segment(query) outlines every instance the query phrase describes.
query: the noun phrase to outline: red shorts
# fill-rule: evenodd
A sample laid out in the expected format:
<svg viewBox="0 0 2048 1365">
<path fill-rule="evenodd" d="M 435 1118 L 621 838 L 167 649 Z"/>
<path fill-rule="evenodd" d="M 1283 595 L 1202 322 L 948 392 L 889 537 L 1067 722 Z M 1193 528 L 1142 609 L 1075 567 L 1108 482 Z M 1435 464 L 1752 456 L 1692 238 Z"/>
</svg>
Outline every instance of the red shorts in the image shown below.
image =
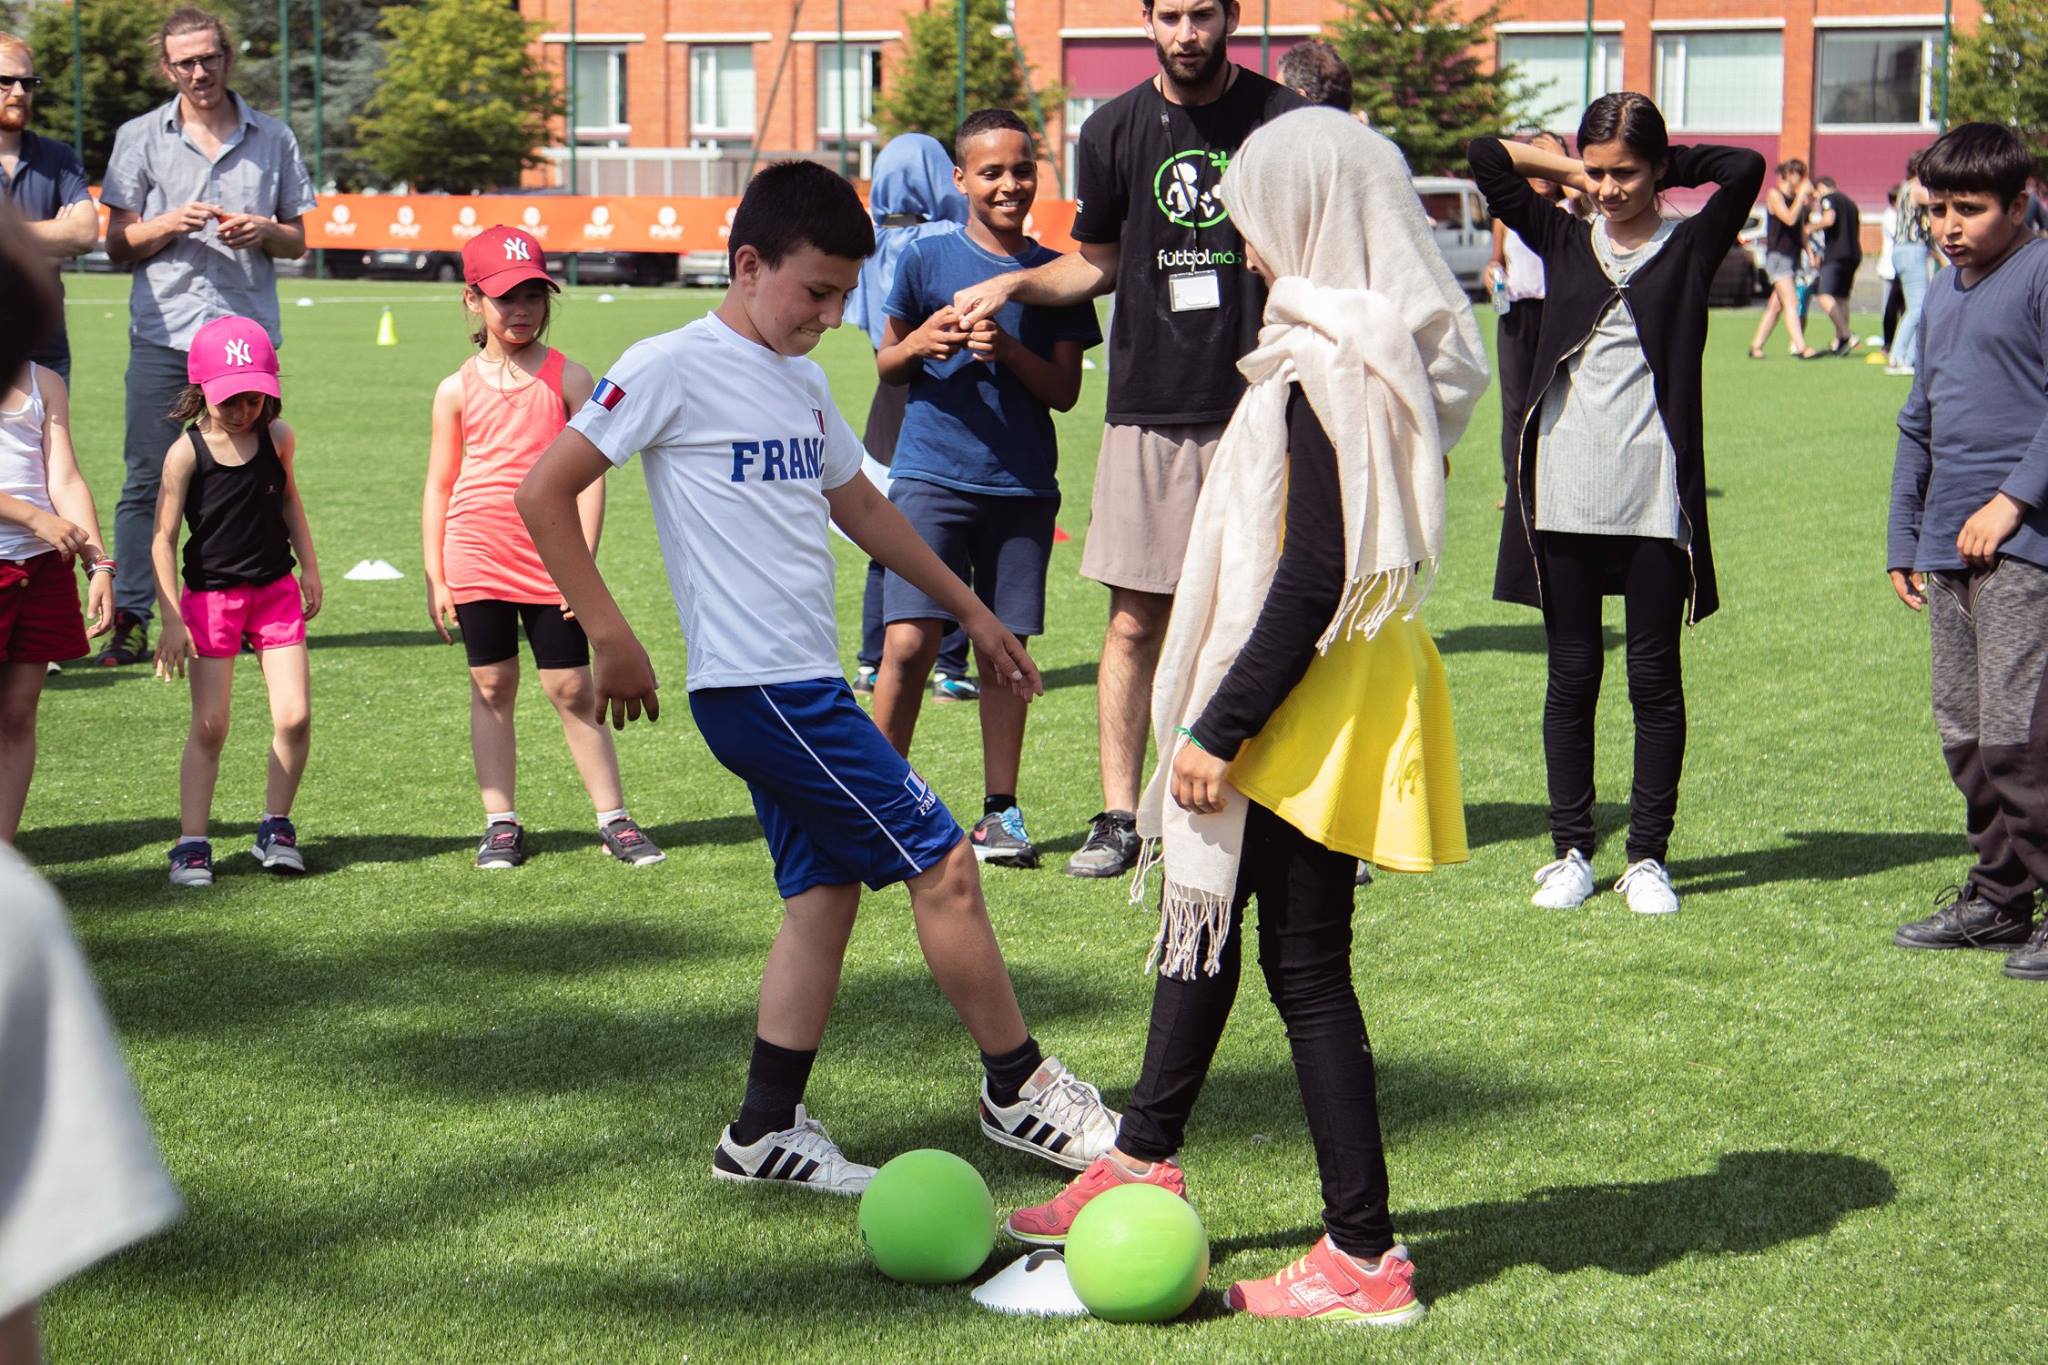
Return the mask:
<svg viewBox="0 0 2048 1365">
<path fill-rule="evenodd" d="M 306 626 L 298 583 L 294 575 L 288 574 L 266 585 L 204 591 L 185 589 L 180 595 L 180 612 L 197 653 L 204 658 L 231 658 L 240 652 L 245 637 L 258 652 L 304 643 Z"/>
<path fill-rule="evenodd" d="M 76 575 L 70 560 L 54 550 L 23 561 L 0 561 L 0 663 L 38 663 L 61 662 L 81 657 L 89 651 Z"/>
</svg>

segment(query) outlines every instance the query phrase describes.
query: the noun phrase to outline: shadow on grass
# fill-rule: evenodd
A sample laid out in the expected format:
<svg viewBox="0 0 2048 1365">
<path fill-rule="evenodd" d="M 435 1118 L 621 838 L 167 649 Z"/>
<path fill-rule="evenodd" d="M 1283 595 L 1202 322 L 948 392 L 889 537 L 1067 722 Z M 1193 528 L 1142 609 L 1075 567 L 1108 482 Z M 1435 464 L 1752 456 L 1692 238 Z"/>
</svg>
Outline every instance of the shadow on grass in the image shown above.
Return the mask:
<svg viewBox="0 0 2048 1365">
<path fill-rule="evenodd" d="M 331 649 L 435 646 L 444 649 L 450 649 L 458 659 L 461 655 L 459 635 L 454 646 L 443 645 L 438 636 L 432 629 L 424 626 L 413 630 L 380 630 L 326 633 L 309 630 L 307 638 L 309 650 L 315 651 Z"/>
<path fill-rule="evenodd" d="M 1541 802 L 1468 802 L 1465 807 L 1468 846 L 1473 849 L 1496 843 L 1543 837 L 1548 834 L 1548 806 Z M 1621 803 L 1603 802 L 1595 805 L 1593 816 L 1596 829 L 1610 831 L 1617 836 L 1624 830 L 1627 819 L 1627 806 Z M 1596 846 L 1607 842 L 1608 835 L 1597 836 Z"/>
<path fill-rule="evenodd" d="M 1660 1180 L 1569 1186 L 1537 1190 L 1520 1200 L 1483 1202 L 1426 1212 L 1396 1211 L 1397 1228 L 1414 1253 L 1426 1297 L 1446 1297 L 1487 1283 L 1516 1266 L 1534 1265 L 1558 1275 L 1592 1268 L 1625 1275 L 1646 1275 L 1690 1255 L 1750 1255 L 1793 1241 L 1825 1234 L 1847 1215 L 1888 1205 L 1898 1193 L 1889 1171 L 1870 1160 L 1836 1153 L 1775 1151 L 1724 1153 L 1712 1172 Z M 1218 1242 L 1217 1254 L 1252 1249 L 1292 1250 L 1313 1243 L 1321 1228 L 1298 1228 L 1281 1234 Z"/>
<path fill-rule="evenodd" d="M 1093 661 L 1063 666 L 1043 672 L 1041 676 L 1044 690 L 1050 692 L 1070 687 L 1086 687 L 1093 689 L 1097 682 L 1098 664 Z"/>
<path fill-rule="evenodd" d="M 1439 654 L 1486 652 L 1522 653 L 1541 656 L 1547 654 L 1547 642 L 1544 628 L 1540 621 L 1518 623 L 1480 624 L 1451 628 L 1434 637 Z M 1624 642 L 1623 634 L 1611 627 L 1603 627 L 1603 649 L 1614 650 Z"/>
<path fill-rule="evenodd" d="M 42 869 L 124 855 L 146 848 L 169 849 L 179 830 L 175 815 L 158 818 L 117 820 L 24 830 L 17 844 L 24 857 Z M 426 835 L 387 833 L 323 835 L 316 829 L 305 830 L 304 854 L 310 875 L 338 872 L 355 865 L 413 862 L 474 852 L 481 831 L 477 834 Z M 645 829 L 665 850 L 745 844 L 761 839 L 759 824 L 751 816 L 737 815 L 670 822 Z M 601 842 L 591 825 L 569 828 L 527 830 L 525 846 L 529 857 L 600 850 Z M 210 828 L 217 863 L 255 836 L 254 821 L 215 821 Z"/>
<path fill-rule="evenodd" d="M 1959 832 L 1786 831 L 1788 845 L 1753 852 L 1684 859 L 1674 864 L 1679 891 L 1691 895 L 1787 881 L 1846 879 L 1971 855 L 1965 835 Z"/>
</svg>

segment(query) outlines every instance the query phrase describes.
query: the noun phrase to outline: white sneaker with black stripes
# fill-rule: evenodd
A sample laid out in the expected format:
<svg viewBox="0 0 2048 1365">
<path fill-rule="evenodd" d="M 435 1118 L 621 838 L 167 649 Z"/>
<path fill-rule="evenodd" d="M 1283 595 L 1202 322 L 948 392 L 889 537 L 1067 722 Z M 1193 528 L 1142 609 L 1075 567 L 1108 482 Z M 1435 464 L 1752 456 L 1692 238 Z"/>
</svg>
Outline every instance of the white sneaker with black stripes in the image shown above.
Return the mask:
<svg viewBox="0 0 2048 1365">
<path fill-rule="evenodd" d="M 803 1104 L 796 1107 L 796 1124 L 789 1129 L 767 1135 L 747 1146 L 734 1142 L 729 1125 L 723 1132 L 714 1152 L 711 1174 L 717 1179 L 745 1183 L 775 1183 L 840 1196 L 860 1196 L 874 1175 L 875 1169 L 847 1160 L 819 1122 L 809 1117 Z"/>
<path fill-rule="evenodd" d="M 980 1119 L 983 1132 L 994 1143 L 1036 1155 L 1071 1170 L 1084 1170 L 1115 1143 L 1121 1115 L 1104 1105 L 1097 1088 L 1074 1077 L 1056 1058 L 1046 1057 L 1034 1075 L 1020 1088 L 1016 1103 L 1003 1107 L 993 1103 L 984 1076 L 980 1098 Z"/>
</svg>

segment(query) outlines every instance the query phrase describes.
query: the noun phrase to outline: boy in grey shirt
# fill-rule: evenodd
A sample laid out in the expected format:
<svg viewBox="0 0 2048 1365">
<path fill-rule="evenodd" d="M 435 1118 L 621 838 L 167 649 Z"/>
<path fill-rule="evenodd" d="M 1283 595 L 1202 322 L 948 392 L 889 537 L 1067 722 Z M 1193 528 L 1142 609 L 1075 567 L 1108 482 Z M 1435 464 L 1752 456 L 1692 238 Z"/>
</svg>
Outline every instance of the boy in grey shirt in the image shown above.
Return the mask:
<svg viewBox="0 0 2048 1365">
<path fill-rule="evenodd" d="M 1960 894 L 1930 917 L 1898 928 L 1893 941 L 1904 948 L 2008 948 L 2007 976 L 2048 981 L 2048 920 L 2033 926 L 2035 896 L 2048 880 L 2048 524 L 2048 245 L 2025 229 L 2030 158 L 2018 135 L 2000 125 L 1971 122 L 1949 132 L 1922 156 L 1932 238 L 1952 268 L 1929 286 L 1913 387 L 1900 416 L 1886 560 L 1895 592 L 1908 608 L 1930 613 L 1933 710 L 1948 767 L 1967 804 L 1967 829 L 1977 859 Z"/>
</svg>

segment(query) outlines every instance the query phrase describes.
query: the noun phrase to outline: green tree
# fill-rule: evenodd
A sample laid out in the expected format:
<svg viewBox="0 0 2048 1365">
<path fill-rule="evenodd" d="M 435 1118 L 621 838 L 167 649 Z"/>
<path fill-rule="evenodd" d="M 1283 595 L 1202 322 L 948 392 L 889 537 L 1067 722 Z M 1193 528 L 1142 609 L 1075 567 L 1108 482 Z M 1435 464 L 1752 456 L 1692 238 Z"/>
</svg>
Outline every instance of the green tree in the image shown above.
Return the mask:
<svg viewBox="0 0 2048 1365">
<path fill-rule="evenodd" d="M 171 89 L 158 72 L 157 31 L 172 6 L 167 0 L 93 0 L 79 11 L 84 91 L 84 145 L 78 148 L 89 178 L 97 183 L 103 175 L 119 125 L 168 99 Z M 70 145 L 75 140 L 70 3 L 46 0 L 30 7 L 25 36 L 34 50 L 36 71 L 46 81 L 36 98 L 33 125 L 36 131 Z"/>
<path fill-rule="evenodd" d="M 2048 7 L 2039 0 L 1986 0 L 1983 19 L 1974 33 L 1957 38 L 1952 51 L 1948 108 L 1949 124 L 1979 120 L 2004 124 L 2017 129 L 2033 153 L 2037 170 L 2048 168 Z M 1940 73 L 1936 74 L 1936 97 L 1938 101 Z"/>
<path fill-rule="evenodd" d="M 291 123 L 309 169 L 314 169 L 316 108 L 319 116 L 320 173 L 344 190 L 358 189 L 381 179 L 364 154 L 356 124 L 365 111 L 385 61 L 386 46 L 379 34 L 379 17 L 386 8 L 412 0 L 290 0 Z M 227 16 L 240 50 L 233 85 L 252 106 L 277 116 L 283 109 L 279 86 L 278 7 L 274 0 L 241 0 Z M 316 102 L 312 45 L 312 12 L 315 2 L 321 7 L 320 99 Z"/>
<path fill-rule="evenodd" d="M 960 118 L 957 105 L 958 35 L 956 0 L 949 0 L 910 17 L 903 59 L 878 107 L 880 128 L 889 136 L 911 131 L 927 133 L 949 146 Z M 1007 25 L 1004 0 L 966 0 L 968 23 L 966 90 L 968 110 L 995 107 L 1016 110 L 1043 141 L 1043 109 L 1064 102 L 1064 92 L 1054 84 L 1032 88 L 1022 55 Z"/>
<path fill-rule="evenodd" d="M 380 22 L 389 37 L 388 55 L 365 115 L 356 121 L 366 163 L 387 182 L 407 181 L 419 190 L 473 192 L 512 184 L 524 169 L 544 163 L 537 149 L 549 139 L 549 121 L 566 110 L 557 79 L 531 50 L 540 25 L 527 23 L 504 0 L 428 0 L 418 8 L 386 8 Z"/>
<path fill-rule="evenodd" d="M 1345 14 L 1331 24 L 1326 35 L 1354 72 L 1354 102 L 1375 128 L 1399 146 L 1416 174 L 1446 174 L 1463 166 L 1465 144 L 1478 135 L 1500 132 L 1526 113 L 1527 96 L 1510 67 L 1487 71 L 1479 53 L 1492 44 L 1492 30 L 1501 13 L 1496 3 L 1465 19 L 1452 0 L 1349 0 Z"/>
</svg>

